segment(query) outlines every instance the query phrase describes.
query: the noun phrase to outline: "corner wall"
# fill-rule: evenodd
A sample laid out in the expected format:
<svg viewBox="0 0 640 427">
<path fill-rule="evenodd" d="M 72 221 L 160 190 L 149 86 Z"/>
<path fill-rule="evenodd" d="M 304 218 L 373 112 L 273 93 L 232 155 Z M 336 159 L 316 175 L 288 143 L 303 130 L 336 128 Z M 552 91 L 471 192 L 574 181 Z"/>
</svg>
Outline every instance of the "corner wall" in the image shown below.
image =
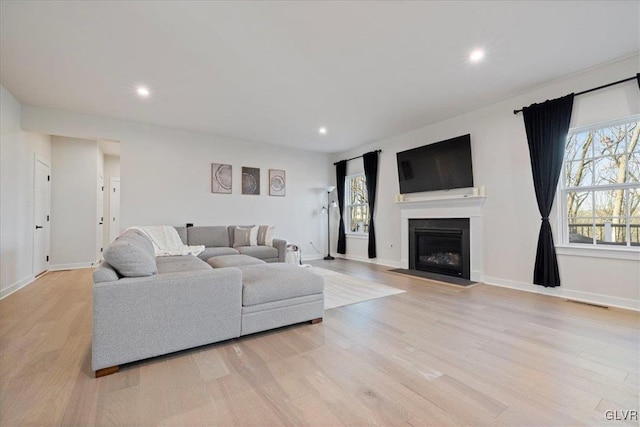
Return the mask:
<svg viewBox="0 0 640 427">
<path fill-rule="evenodd" d="M 97 222 L 97 177 L 99 172 L 98 149 L 98 141 L 64 137 L 52 136 L 52 164 L 53 162 L 51 189 L 51 270 L 89 267 L 97 262 L 96 238 Z"/>
<path fill-rule="evenodd" d="M 37 156 L 51 166 L 51 153 L 50 136 L 37 133 L 24 132 L 20 126 L 21 106 L 5 88 L 0 85 L 0 255 L 0 299 L 26 285 L 34 279 L 33 260 L 34 206 L 33 202 L 34 182 L 34 161 Z"/>
<path fill-rule="evenodd" d="M 598 86 L 635 75 L 639 70 L 640 56 L 630 58 L 579 74 L 516 97 L 401 135 L 376 142 L 335 156 L 334 161 L 359 155 L 374 149 L 382 149 L 379 168 L 376 220 L 378 259 L 373 261 L 397 267 L 400 260 L 400 209 L 393 199 L 399 191 L 396 160 L 396 152 L 470 133 L 472 140 L 472 150 L 475 185 L 486 185 L 487 198 L 484 208 L 484 281 L 491 284 L 640 310 L 640 254 L 631 255 L 631 259 L 609 259 L 563 253 L 558 254 L 562 285 L 558 288 L 544 288 L 532 284 L 533 268 L 540 222 L 533 186 L 527 141 L 522 116 L 513 114 L 513 109 Z M 576 127 L 610 120 L 640 113 L 640 92 L 636 81 L 630 82 L 575 98 L 571 127 Z M 367 260 L 367 240 L 347 239 L 347 258 Z M 554 208 L 554 238 L 559 239 L 557 213 Z M 350 163 L 350 173 L 357 171 L 362 166 Z"/>
</svg>

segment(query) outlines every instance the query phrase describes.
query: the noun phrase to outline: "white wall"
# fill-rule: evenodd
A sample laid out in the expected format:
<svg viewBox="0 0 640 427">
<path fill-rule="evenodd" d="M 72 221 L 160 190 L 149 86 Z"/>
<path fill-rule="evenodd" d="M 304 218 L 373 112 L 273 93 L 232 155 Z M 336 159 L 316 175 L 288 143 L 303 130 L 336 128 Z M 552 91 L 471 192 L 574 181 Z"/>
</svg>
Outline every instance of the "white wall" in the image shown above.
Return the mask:
<svg viewBox="0 0 640 427">
<path fill-rule="evenodd" d="M 52 136 L 52 145 L 51 220 L 51 269 L 88 267 L 97 261 L 96 249 L 97 245 L 96 227 L 98 214 L 96 200 L 97 196 L 98 156 L 98 141 L 56 136 Z"/>
<path fill-rule="evenodd" d="M 34 179 L 34 160 L 36 156 L 50 165 L 51 156 L 50 137 L 46 135 L 22 131 L 20 124 L 21 106 L 5 88 L 0 86 L 0 211 L 0 298 L 8 295 L 33 280 L 33 259 L 34 207 L 33 203 Z"/>
<path fill-rule="evenodd" d="M 110 216 L 110 184 L 112 178 L 120 179 L 120 156 L 106 155 L 104 157 L 104 168 L 105 190 L 103 203 L 104 209 L 103 216 L 104 214 L 105 223 L 103 241 L 103 247 L 106 248 L 109 244 L 110 229 L 112 224 Z"/>
<path fill-rule="evenodd" d="M 275 235 L 301 245 L 304 259 L 317 254 L 308 243 L 312 240 L 319 251 L 324 252 L 326 235 L 326 217 L 320 214 L 319 209 L 326 201 L 326 194 L 320 189 L 328 184 L 332 176 L 329 155 L 166 128 L 36 107 L 22 106 L 22 124 L 25 129 L 89 139 L 104 139 L 121 141 L 121 228 L 136 225 L 166 224 L 179 225 L 189 222 L 200 225 L 253 224 L 271 224 L 276 226 Z M 211 166 L 214 162 L 231 164 L 233 168 L 233 195 L 211 194 Z M 257 167 L 261 169 L 261 194 L 257 196 L 240 195 L 241 166 Z M 268 195 L 268 168 L 287 170 L 287 197 L 273 197 Z"/>
<path fill-rule="evenodd" d="M 373 143 L 335 156 L 334 160 L 352 157 L 374 149 L 381 148 L 376 219 L 378 262 L 396 266 L 400 260 L 400 208 L 392 201 L 399 191 L 396 161 L 396 152 L 468 133 L 472 135 L 472 150 L 475 186 L 485 185 L 488 197 L 484 207 L 484 280 L 489 283 L 632 308 L 640 309 L 640 255 L 633 260 L 609 259 L 560 254 L 559 259 L 562 287 L 553 289 L 532 285 L 532 273 L 540 224 L 540 217 L 535 200 L 526 135 L 521 115 L 514 115 L 512 111 L 521 107 L 633 76 L 638 72 L 640 58 L 636 56 L 562 80 L 522 95 L 401 135 Z M 640 92 L 635 81 L 575 98 L 571 127 L 600 122 L 640 113 Z M 347 239 L 347 256 L 356 259 L 366 259 L 367 240 Z M 350 174 L 361 169 L 361 161 L 352 161 L 349 165 Z"/>
</svg>

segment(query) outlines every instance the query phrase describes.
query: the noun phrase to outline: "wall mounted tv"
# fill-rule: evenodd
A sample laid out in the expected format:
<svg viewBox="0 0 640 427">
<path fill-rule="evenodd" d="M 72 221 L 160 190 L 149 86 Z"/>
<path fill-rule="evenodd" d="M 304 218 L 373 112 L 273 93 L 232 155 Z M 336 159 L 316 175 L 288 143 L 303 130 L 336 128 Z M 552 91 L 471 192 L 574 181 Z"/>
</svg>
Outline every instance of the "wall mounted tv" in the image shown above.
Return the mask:
<svg viewBox="0 0 640 427">
<path fill-rule="evenodd" d="M 454 189 L 459 188 L 473 187 L 473 174 L 470 139 L 469 134 L 397 153 L 398 174 L 401 194 L 430 191 Z"/>
</svg>

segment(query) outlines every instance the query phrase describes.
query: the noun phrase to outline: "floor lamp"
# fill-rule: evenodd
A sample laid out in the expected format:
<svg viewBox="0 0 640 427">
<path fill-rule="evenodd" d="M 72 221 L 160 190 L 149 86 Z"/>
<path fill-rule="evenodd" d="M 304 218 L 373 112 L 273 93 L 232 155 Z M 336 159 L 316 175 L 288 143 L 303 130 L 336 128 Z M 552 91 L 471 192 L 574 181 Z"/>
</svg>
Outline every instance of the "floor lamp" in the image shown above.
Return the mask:
<svg viewBox="0 0 640 427">
<path fill-rule="evenodd" d="M 331 207 L 336 207 L 336 201 L 331 202 L 330 199 L 331 192 L 337 187 L 333 186 L 330 186 L 325 189 L 327 192 L 327 207 L 322 207 L 322 212 L 327 214 L 327 256 L 323 260 L 334 260 L 335 258 L 330 255 L 330 223 Z"/>
</svg>

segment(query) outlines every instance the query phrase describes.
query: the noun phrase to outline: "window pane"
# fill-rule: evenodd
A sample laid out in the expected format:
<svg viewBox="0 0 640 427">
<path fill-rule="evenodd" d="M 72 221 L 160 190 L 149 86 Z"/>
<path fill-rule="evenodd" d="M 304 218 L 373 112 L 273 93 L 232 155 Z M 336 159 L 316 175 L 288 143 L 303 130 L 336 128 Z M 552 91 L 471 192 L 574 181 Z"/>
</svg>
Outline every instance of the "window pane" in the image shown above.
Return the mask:
<svg viewBox="0 0 640 427">
<path fill-rule="evenodd" d="M 351 179 L 350 194 L 350 204 L 362 204 L 367 203 L 366 185 L 365 176 L 358 176 Z"/>
<path fill-rule="evenodd" d="M 592 152 L 592 145 L 594 133 L 592 132 L 586 132 L 584 133 L 570 135 L 567 141 L 565 152 L 565 160 L 570 161 L 579 161 L 579 160 L 593 157 Z"/>
<path fill-rule="evenodd" d="M 607 217 L 603 218 L 596 218 L 596 244 L 619 245 L 626 245 L 626 219 L 617 217 Z"/>
<path fill-rule="evenodd" d="M 593 244 L 593 231 L 592 192 L 567 192 L 567 198 L 569 241 L 572 243 L 586 243 Z"/>
<path fill-rule="evenodd" d="M 627 197 L 629 201 L 629 215 L 631 216 L 640 217 L 640 188 L 634 188 L 627 190 Z"/>
<path fill-rule="evenodd" d="M 592 159 L 566 162 L 565 167 L 565 180 L 567 187 L 576 187 L 586 185 L 593 185 Z"/>
<path fill-rule="evenodd" d="M 592 192 L 567 192 L 567 210 L 569 222 L 570 223 L 579 218 L 587 218 L 591 221 L 593 216 L 592 209 Z"/>
<path fill-rule="evenodd" d="M 369 229 L 368 228 L 368 205 L 362 205 L 358 206 L 350 206 L 350 232 L 366 232 L 365 228 Z"/>
<path fill-rule="evenodd" d="M 627 165 L 628 173 L 627 182 L 636 182 L 634 183 L 640 182 L 640 151 L 635 151 L 629 155 L 628 162 L 628 167 Z M 636 145 L 640 148 L 640 143 Z"/>
<path fill-rule="evenodd" d="M 601 191 L 594 191 L 595 215 L 599 217 L 624 216 L 626 215 L 626 203 L 625 192 L 622 188 L 617 190 Z"/>
<path fill-rule="evenodd" d="M 622 154 L 626 152 L 626 135 L 627 125 L 623 124 L 600 129 L 595 132 L 594 141 L 594 148 L 595 156 L 611 155 Z"/>
<path fill-rule="evenodd" d="M 592 218 L 574 218 L 569 221 L 569 239 L 570 243 L 582 243 L 593 244 L 593 222 Z"/>
<path fill-rule="evenodd" d="M 631 217 L 629 221 L 630 227 L 630 235 L 631 245 L 634 246 L 640 246 L 640 217 Z"/>
<path fill-rule="evenodd" d="M 596 159 L 595 162 L 595 184 L 604 185 L 620 183 L 625 183 L 625 172 L 624 165 L 626 160 L 624 155 L 620 156 L 608 156 Z"/>
</svg>

